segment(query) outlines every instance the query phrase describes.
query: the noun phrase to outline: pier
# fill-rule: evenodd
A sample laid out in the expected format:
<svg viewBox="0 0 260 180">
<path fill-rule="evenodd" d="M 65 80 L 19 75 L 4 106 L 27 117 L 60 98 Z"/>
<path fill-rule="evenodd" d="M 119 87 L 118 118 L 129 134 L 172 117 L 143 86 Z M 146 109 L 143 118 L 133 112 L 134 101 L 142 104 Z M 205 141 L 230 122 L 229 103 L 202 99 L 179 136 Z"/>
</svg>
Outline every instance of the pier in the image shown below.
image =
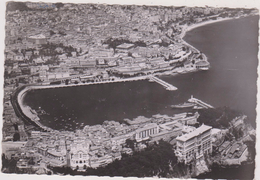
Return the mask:
<svg viewBox="0 0 260 180">
<path fill-rule="evenodd" d="M 147 76 L 138 76 L 140 77 L 123 78 L 116 78 L 113 80 L 108 80 L 92 82 L 88 82 L 84 83 L 80 82 L 77 84 L 72 84 L 74 83 L 68 84 L 50 84 L 34 85 L 30 85 L 30 87 L 28 86 L 30 89 L 46 89 L 57 88 L 74 87 L 79 86 L 94 85 L 103 84 L 112 83 L 129 82 L 134 81 L 147 80 Z"/>
<path fill-rule="evenodd" d="M 154 76 L 150 76 L 148 77 L 150 82 L 156 82 L 165 87 L 167 89 L 165 90 L 173 91 L 178 89 L 174 86 L 158 78 Z"/>
<path fill-rule="evenodd" d="M 188 101 L 188 102 L 193 103 L 201 107 L 206 109 L 210 108 L 214 108 L 214 107 L 198 99 L 193 97 L 192 95 L 191 97 Z"/>
</svg>

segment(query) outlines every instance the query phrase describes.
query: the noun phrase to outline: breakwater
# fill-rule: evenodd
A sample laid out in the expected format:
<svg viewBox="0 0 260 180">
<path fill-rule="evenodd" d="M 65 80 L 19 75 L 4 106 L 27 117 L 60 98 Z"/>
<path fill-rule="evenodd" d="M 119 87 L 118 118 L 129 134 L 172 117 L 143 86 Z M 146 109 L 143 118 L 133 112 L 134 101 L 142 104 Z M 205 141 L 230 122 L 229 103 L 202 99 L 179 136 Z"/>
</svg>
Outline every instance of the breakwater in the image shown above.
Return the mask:
<svg viewBox="0 0 260 180">
<path fill-rule="evenodd" d="M 133 81 L 148 80 L 152 79 L 159 84 L 160 84 L 165 87 L 166 85 L 167 90 L 177 90 L 177 88 L 162 80 L 154 76 L 148 75 L 150 76 L 140 76 L 128 78 L 111 80 L 102 81 L 94 82 L 81 83 L 81 82 L 77 84 L 63 84 L 41 85 L 37 85 L 27 86 L 28 91 L 29 90 L 34 89 L 43 89 L 56 88 L 73 87 L 79 86 L 94 85 L 103 84 L 112 83 L 129 82 Z"/>
</svg>

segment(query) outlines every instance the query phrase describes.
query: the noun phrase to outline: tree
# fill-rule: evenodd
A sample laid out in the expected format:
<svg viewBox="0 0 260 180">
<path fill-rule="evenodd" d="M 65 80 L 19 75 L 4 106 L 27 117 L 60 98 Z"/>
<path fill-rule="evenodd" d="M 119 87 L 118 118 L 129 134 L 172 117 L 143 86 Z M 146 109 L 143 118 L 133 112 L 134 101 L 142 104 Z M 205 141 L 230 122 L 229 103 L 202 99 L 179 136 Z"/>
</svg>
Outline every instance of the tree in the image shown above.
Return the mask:
<svg viewBox="0 0 260 180">
<path fill-rule="evenodd" d="M 86 175 L 113 176 L 120 176 L 127 177 L 131 176 L 140 177 L 149 177 L 153 176 L 166 177 L 170 172 L 170 167 L 177 163 L 177 158 L 172 147 L 172 145 L 167 142 L 163 141 L 159 141 L 159 143 L 150 145 L 142 151 L 135 151 L 132 155 L 128 155 L 124 154 L 121 160 L 116 160 L 110 164 L 104 167 L 100 167 L 96 169 L 89 168 L 86 172 Z M 131 146 L 135 142 L 127 139 L 127 144 Z"/>
<path fill-rule="evenodd" d="M 128 139 L 126 139 L 126 147 L 131 148 L 134 152 L 135 145 L 135 141 Z"/>
</svg>

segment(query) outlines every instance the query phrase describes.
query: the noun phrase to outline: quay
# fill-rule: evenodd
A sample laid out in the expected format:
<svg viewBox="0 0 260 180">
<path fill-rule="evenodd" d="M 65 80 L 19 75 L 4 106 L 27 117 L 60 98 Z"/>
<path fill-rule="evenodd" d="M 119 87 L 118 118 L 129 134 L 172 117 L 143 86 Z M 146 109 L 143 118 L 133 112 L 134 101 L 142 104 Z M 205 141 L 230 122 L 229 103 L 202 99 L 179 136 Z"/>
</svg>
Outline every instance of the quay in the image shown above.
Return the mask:
<svg viewBox="0 0 260 180">
<path fill-rule="evenodd" d="M 41 89 L 58 88 L 68 87 L 83 86 L 88 85 L 105 84 L 109 83 L 126 82 L 133 81 L 146 80 L 147 78 L 147 76 L 141 76 L 137 77 L 127 78 L 122 79 L 118 78 L 114 80 L 108 80 L 93 82 L 88 82 L 84 83 L 80 82 L 77 84 L 56 84 L 58 85 L 54 84 L 38 85 L 34 85 L 30 86 L 30 89 Z"/>
<path fill-rule="evenodd" d="M 150 82 L 156 82 L 161 85 L 165 87 L 167 89 L 165 90 L 173 91 L 178 89 L 174 86 L 158 78 L 154 76 L 150 76 L 148 77 Z"/>
<path fill-rule="evenodd" d="M 22 103 L 23 97 L 30 88 L 27 86 L 21 86 L 23 87 L 19 87 L 11 96 L 11 102 L 14 108 L 16 115 L 26 122 L 34 125 L 38 127 L 44 131 L 52 132 L 55 131 L 51 128 L 45 126 L 38 121 L 40 120 L 39 118 L 30 107 L 26 106 Z"/>
<path fill-rule="evenodd" d="M 127 82 L 145 80 L 149 80 L 149 82 L 156 82 L 163 86 L 168 90 L 172 91 L 177 89 L 176 87 L 154 76 L 150 75 L 148 76 L 142 76 L 127 78 L 122 79 L 118 78 L 114 79 L 113 81 L 111 80 L 100 81 L 94 82 L 88 82 L 84 83 L 80 82 L 77 84 L 57 84 L 35 85 L 31 85 L 27 86 L 27 90 L 38 89 L 44 89 L 55 88 L 72 87 L 78 86 L 93 85 L 111 83 Z"/>
<path fill-rule="evenodd" d="M 198 99 L 193 97 L 193 94 L 190 99 L 189 98 L 188 102 L 196 104 L 201 107 L 205 108 L 206 109 L 210 108 L 214 108 L 214 107 Z"/>
</svg>

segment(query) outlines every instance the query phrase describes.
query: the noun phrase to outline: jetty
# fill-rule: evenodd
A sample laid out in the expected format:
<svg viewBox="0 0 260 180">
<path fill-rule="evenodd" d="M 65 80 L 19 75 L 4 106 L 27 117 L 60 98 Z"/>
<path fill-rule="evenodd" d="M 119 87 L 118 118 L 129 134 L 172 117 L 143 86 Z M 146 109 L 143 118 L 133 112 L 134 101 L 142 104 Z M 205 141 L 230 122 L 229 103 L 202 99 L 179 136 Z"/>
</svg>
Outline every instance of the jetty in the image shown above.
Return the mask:
<svg viewBox="0 0 260 180">
<path fill-rule="evenodd" d="M 149 77 L 149 82 L 155 82 L 165 87 L 166 89 L 167 90 L 172 91 L 177 90 L 177 87 L 174 86 L 162 80 L 157 77 L 153 76 L 149 76 L 148 79 Z"/>
<path fill-rule="evenodd" d="M 188 102 L 193 103 L 199 106 L 200 107 L 207 109 L 210 108 L 214 108 L 214 107 L 198 99 L 193 97 L 193 94 L 189 100 L 188 98 Z"/>
<path fill-rule="evenodd" d="M 138 76 L 140 77 L 123 78 L 116 78 L 113 80 L 108 80 L 92 82 L 88 82 L 82 83 L 84 82 L 79 82 L 76 84 L 70 83 L 72 84 L 49 84 L 33 85 L 27 86 L 31 89 L 48 89 L 57 88 L 74 87 L 81 86 L 94 85 L 103 84 L 114 83 L 129 82 L 134 81 L 147 80 L 147 76 Z"/>
</svg>

